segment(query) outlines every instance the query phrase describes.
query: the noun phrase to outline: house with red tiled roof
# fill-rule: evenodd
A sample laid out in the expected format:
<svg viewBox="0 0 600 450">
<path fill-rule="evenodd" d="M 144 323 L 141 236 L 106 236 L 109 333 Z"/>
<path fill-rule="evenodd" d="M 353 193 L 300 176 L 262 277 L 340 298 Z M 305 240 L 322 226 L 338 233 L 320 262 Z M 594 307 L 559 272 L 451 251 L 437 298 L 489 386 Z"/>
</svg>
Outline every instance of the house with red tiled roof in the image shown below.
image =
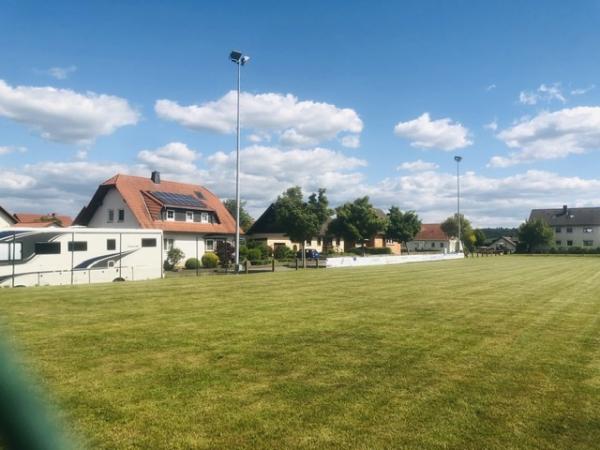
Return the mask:
<svg viewBox="0 0 600 450">
<path fill-rule="evenodd" d="M 457 250 L 458 240 L 450 237 L 443 231 L 440 224 L 422 224 L 420 232 L 415 237 L 413 240 L 407 243 L 407 248 L 409 252 L 436 252 L 441 253 L 454 252 Z"/>
<path fill-rule="evenodd" d="M 150 178 L 119 174 L 107 180 L 100 185 L 87 206 L 83 208 L 74 221 L 75 225 L 99 228 L 139 228 L 163 230 L 164 249 L 178 248 L 185 253 L 184 261 L 189 258 L 201 258 L 204 253 L 214 251 L 218 240 L 233 240 L 235 235 L 235 221 L 218 197 L 203 186 L 164 180 L 160 180 L 160 172 L 154 171 Z"/>
<path fill-rule="evenodd" d="M 56 214 L 56 213 L 41 214 L 37 213 L 15 213 L 14 217 L 17 222 L 12 225 L 13 227 L 30 228 L 61 227 L 68 227 L 72 225 L 73 219 L 69 216 Z"/>
<path fill-rule="evenodd" d="M 0 206 L 0 227 L 8 227 L 13 226 L 16 222 L 16 220 L 10 213 Z"/>
</svg>

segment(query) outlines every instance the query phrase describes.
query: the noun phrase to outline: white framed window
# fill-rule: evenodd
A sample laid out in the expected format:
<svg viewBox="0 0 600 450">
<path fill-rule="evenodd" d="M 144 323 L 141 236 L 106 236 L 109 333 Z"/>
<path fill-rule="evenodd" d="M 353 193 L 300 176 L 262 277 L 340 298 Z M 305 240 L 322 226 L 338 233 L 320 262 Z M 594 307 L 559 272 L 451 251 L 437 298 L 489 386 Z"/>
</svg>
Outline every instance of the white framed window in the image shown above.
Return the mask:
<svg viewBox="0 0 600 450">
<path fill-rule="evenodd" d="M 560 247 L 562 245 L 562 241 L 560 240 L 556 240 L 555 242 L 556 246 Z"/>
<path fill-rule="evenodd" d="M 186 222 L 193 222 L 194 220 L 194 213 L 191 211 L 186 211 Z"/>
<path fill-rule="evenodd" d="M 561 227 L 555 227 L 555 231 L 556 233 L 560 233 L 562 231 Z"/>
<path fill-rule="evenodd" d="M 386 244 L 393 244 L 394 242 L 394 240 L 389 238 L 386 238 Z"/>
<path fill-rule="evenodd" d="M 573 233 L 573 228 L 571 227 L 567 227 L 566 230 L 567 233 Z"/>
<path fill-rule="evenodd" d="M 593 232 L 593 228 L 591 227 L 584 227 L 583 229 L 583 233 L 591 233 Z"/>
<path fill-rule="evenodd" d="M 584 246 L 587 247 L 592 247 L 593 245 L 593 241 L 591 240 L 584 240 L 583 243 Z"/>
<path fill-rule="evenodd" d="M 210 252 L 214 251 L 214 240 L 210 239 L 206 239 L 205 242 L 206 251 L 210 251 Z"/>
<path fill-rule="evenodd" d="M 168 239 L 164 239 L 164 250 L 166 251 L 170 251 L 174 246 L 174 239 L 170 239 L 166 238 Z"/>
<path fill-rule="evenodd" d="M 118 222 L 124 222 L 125 218 L 125 213 L 124 209 L 119 209 L 118 212 Z"/>
<path fill-rule="evenodd" d="M 107 214 L 107 222 L 109 222 L 109 223 L 114 221 L 114 209 L 108 209 Z"/>
<path fill-rule="evenodd" d="M 169 221 L 175 221 L 175 211 L 173 210 L 167 210 L 166 213 L 166 220 Z"/>
<path fill-rule="evenodd" d="M 209 214 L 206 212 L 202 212 L 201 215 L 201 223 L 209 223 Z"/>
</svg>

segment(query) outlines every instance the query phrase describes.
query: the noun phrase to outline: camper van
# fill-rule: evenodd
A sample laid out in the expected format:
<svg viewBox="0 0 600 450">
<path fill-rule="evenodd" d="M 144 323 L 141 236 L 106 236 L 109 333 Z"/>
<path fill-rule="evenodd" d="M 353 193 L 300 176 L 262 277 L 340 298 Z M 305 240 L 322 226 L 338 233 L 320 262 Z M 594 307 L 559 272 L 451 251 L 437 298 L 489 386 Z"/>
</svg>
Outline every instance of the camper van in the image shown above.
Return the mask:
<svg viewBox="0 0 600 450">
<path fill-rule="evenodd" d="M 69 227 L 67 228 L 0 228 L 0 287 L 8 287 L 83 284 L 118 281 L 141 280 L 163 277 L 163 250 L 161 230 L 85 228 L 81 227 Z"/>
</svg>

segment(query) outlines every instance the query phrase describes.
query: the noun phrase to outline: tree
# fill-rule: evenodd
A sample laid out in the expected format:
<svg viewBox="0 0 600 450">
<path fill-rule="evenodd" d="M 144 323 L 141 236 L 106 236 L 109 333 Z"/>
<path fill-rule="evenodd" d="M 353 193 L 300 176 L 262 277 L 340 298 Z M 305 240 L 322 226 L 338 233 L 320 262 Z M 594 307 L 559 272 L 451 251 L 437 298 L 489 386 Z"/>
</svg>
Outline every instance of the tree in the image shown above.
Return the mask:
<svg viewBox="0 0 600 450">
<path fill-rule="evenodd" d="M 369 196 L 356 199 L 352 202 L 346 203 L 336 209 L 336 216 L 329 225 L 329 233 L 336 236 L 342 236 L 345 242 L 353 244 L 360 242 L 364 252 L 364 241 L 370 239 L 375 235 L 385 230 L 387 223 L 387 219 L 380 217 L 369 201 Z"/>
<path fill-rule="evenodd" d="M 475 246 L 476 238 L 469 220 L 465 218 L 463 214 L 460 214 L 461 235 L 460 240 L 469 251 L 473 251 Z M 455 214 L 447 218 L 441 225 L 442 230 L 449 236 L 454 238 L 458 238 L 458 218 L 457 214 Z"/>
<path fill-rule="evenodd" d="M 167 256 L 167 261 L 169 266 L 175 268 L 179 263 L 185 256 L 184 252 L 181 249 L 174 247 L 168 251 Z"/>
<path fill-rule="evenodd" d="M 245 209 L 246 202 L 242 201 L 240 205 L 240 226 L 242 230 L 247 231 L 251 226 L 254 222 L 254 220 L 251 216 Z M 229 212 L 235 220 L 236 214 L 236 205 L 237 203 L 235 199 L 228 199 L 223 202 L 225 207 Z"/>
<path fill-rule="evenodd" d="M 475 229 L 474 232 L 475 241 L 474 243 L 476 247 L 479 247 L 484 246 L 487 238 L 485 232 L 481 229 Z"/>
<path fill-rule="evenodd" d="M 301 187 L 297 186 L 288 189 L 279 197 L 275 203 L 276 219 L 278 223 L 292 242 L 301 242 L 301 247 L 303 263 L 303 267 L 306 267 L 305 254 L 305 245 L 306 241 L 311 239 L 319 233 L 323 225 L 328 219 L 332 213 L 328 206 L 328 200 L 325 194 L 325 189 L 319 189 L 317 193 L 312 193 L 306 203 L 303 199 L 303 195 Z"/>
<path fill-rule="evenodd" d="M 414 211 L 408 211 L 404 213 L 396 206 L 392 206 L 387 215 L 388 220 L 386 230 L 386 237 L 396 240 L 405 244 L 409 241 L 413 240 L 415 236 L 421 229 L 421 221 L 418 216 Z"/>
<path fill-rule="evenodd" d="M 520 225 L 518 232 L 519 243 L 525 246 L 527 252 L 531 253 L 534 250 L 545 247 L 550 246 L 554 237 L 554 233 L 551 227 L 547 223 L 540 219 L 529 220 Z"/>
</svg>

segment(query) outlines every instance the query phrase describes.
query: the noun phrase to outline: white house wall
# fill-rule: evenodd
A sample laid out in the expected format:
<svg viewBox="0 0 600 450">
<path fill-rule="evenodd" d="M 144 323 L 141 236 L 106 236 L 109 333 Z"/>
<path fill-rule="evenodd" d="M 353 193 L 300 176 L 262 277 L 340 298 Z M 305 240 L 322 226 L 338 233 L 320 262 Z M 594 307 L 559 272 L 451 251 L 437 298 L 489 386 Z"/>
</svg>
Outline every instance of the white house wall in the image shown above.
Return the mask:
<svg viewBox="0 0 600 450">
<path fill-rule="evenodd" d="M 88 227 L 96 228 L 100 227 L 115 228 L 139 228 L 139 224 L 132 213 L 130 209 L 123 199 L 119 192 L 115 188 L 111 188 L 106 194 L 101 205 L 97 209 L 89 223 Z M 125 212 L 124 221 L 118 221 L 118 210 L 122 208 Z M 108 212 L 111 208 L 114 212 L 114 220 L 111 222 L 108 221 Z"/>
</svg>

